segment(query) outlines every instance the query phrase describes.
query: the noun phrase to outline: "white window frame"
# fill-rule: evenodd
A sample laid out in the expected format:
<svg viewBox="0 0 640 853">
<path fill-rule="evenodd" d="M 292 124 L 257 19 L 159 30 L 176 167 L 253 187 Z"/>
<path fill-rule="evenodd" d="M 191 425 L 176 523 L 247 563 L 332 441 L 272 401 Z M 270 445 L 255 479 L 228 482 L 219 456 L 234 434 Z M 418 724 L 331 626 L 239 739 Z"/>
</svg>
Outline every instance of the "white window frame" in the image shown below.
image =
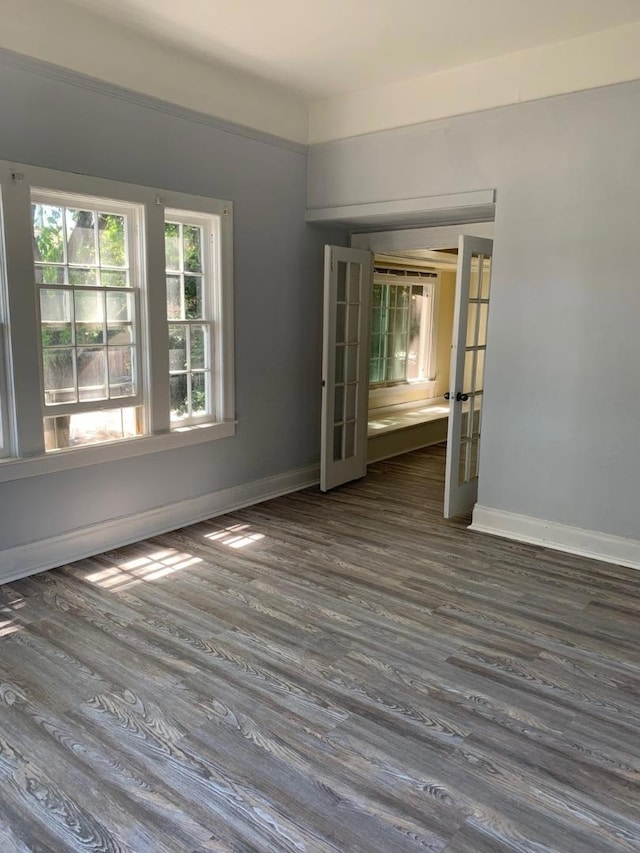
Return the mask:
<svg viewBox="0 0 640 853">
<path fill-rule="evenodd" d="M 412 287 L 416 285 L 426 288 L 428 299 L 423 305 L 423 315 L 421 319 L 421 333 L 419 363 L 419 368 L 423 375 L 414 379 L 385 380 L 375 383 L 369 383 L 372 389 L 388 388 L 400 385 L 413 385 L 431 383 L 435 380 L 436 373 L 435 356 L 435 322 L 436 314 L 435 305 L 437 289 L 438 275 L 429 278 L 408 273 L 403 275 L 374 272 L 373 286 L 379 285 L 406 286 Z"/>
<path fill-rule="evenodd" d="M 128 288 L 99 286 L 75 285 L 35 284 L 38 296 L 43 289 L 61 290 L 72 294 L 78 289 L 102 292 L 131 293 L 133 302 L 133 319 L 135 359 L 134 377 L 136 393 L 125 397 L 52 404 L 45 402 L 44 377 L 44 366 L 41 371 L 42 417 L 46 418 L 112 409 L 139 407 L 146 411 L 142 364 L 147 347 L 146 336 L 141 321 L 141 304 L 146 297 L 144 277 L 142 273 L 142 247 L 140 239 L 143 213 L 142 205 L 125 204 L 117 200 L 50 191 L 38 188 L 31 188 L 31 203 L 99 212 L 124 215 L 128 217 L 127 235 L 129 283 Z M 36 303 L 38 327 L 42 330 L 42 322 L 40 314 L 40 298 Z M 39 339 L 41 364 L 44 349 L 40 334 Z M 145 423 L 142 430 L 143 435 L 147 431 Z M 65 262 L 62 266 L 73 268 Z"/>
<path fill-rule="evenodd" d="M 7 332 L 11 361 L 8 371 L 13 387 L 9 421 L 13 423 L 11 457 L 0 460 L 0 482 L 167 450 L 233 435 L 235 431 L 233 313 L 233 206 L 231 202 L 8 162 L 0 160 L 0 192 L 3 200 L 4 242 L 6 252 L 7 314 L 10 319 Z M 141 362 L 147 417 L 147 432 L 140 436 L 98 444 L 66 448 L 45 454 L 41 379 L 40 334 L 37 287 L 34 282 L 31 215 L 31 189 L 43 189 L 47 192 L 111 200 L 142 207 L 144 214 L 141 226 L 144 250 L 141 260 L 142 280 L 147 282 L 146 295 L 140 299 L 140 322 L 146 336 L 147 347 Z M 164 237 L 165 207 L 174 210 L 184 210 L 215 218 L 219 225 L 217 261 L 219 268 L 216 367 L 218 402 L 215 413 L 205 422 L 171 427 L 169 413 L 168 353 Z"/>
<path fill-rule="evenodd" d="M 191 415 L 171 421 L 172 430 L 180 429 L 186 426 L 217 421 L 220 412 L 224 410 L 224 399 L 221 391 L 224 386 L 224 376 L 220 367 L 224 361 L 224 353 L 221 346 L 224 339 L 222 311 L 223 302 L 222 291 L 223 266 L 219 250 L 221 228 L 222 224 L 220 215 L 203 214 L 198 212 L 165 208 L 165 222 L 198 227 L 202 229 L 202 318 L 190 319 L 167 318 L 167 326 L 182 325 L 187 327 L 198 326 L 208 326 L 208 346 L 206 352 L 207 359 L 204 371 L 195 371 L 205 373 L 206 395 L 208 405 L 206 411 L 200 415 Z M 177 275 L 189 275 L 182 264 L 182 269 L 178 271 L 166 269 L 166 278 Z M 192 370 L 183 371 L 189 377 Z M 170 375 L 179 375 L 172 371 L 170 366 Z"/>
</svg>

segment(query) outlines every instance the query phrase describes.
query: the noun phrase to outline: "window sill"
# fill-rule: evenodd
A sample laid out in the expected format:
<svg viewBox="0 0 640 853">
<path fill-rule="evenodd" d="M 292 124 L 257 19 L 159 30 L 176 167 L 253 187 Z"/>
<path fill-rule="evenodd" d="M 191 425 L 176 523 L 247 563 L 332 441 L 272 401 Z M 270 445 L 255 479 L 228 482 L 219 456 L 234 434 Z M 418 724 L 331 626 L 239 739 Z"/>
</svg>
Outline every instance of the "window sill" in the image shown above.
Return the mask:
<svg viewBox="0 0 640 853">
<path fill-rule="evenodd" d="M 154 435 L 146 435 L 135 438 L 84 447 L 69 448 L 32 457 L 16 458 L 8 458 L 0 460 L 0 483 L 15 480 L 83 467 L 165 451 L 202 443 L 234 435 L 237 421 L 232 420 L 211 424 L 204 424 L 174 428 L 171 432 Z"/>
</svg>

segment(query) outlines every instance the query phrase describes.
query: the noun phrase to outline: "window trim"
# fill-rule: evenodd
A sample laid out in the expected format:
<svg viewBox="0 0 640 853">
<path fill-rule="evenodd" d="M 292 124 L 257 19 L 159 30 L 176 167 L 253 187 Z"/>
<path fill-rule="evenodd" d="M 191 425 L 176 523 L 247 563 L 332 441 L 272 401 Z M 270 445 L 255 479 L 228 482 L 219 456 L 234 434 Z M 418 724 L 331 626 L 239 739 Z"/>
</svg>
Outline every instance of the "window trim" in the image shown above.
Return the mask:
<svg viewBox="0 0 640 853">
<path fill-rule="evenodd" d="M 209 441 L 233 435 L 235 431 L 235 401 L 233 319 L 233 207 L 232 202 L 89 176 L 0 161 L 0 192 L 3 202 L 8 324 L 7 335 L 10 351 L 6 372 L 9 385 L 13 387 L 10 416 L 4 420 L 12 425 L 10 456 L 0 457 L 0 482 L 142 455 Z M 45 452 L 41 413 L 39 336 L 37 290 L 34 285 L 30 211 L 31 191 L 43 189 L 49 194 L 57 193 L 110 200 L 143 207 L 144 252 L 141 257 L 142 281 L 147 283 L 146 293 L 140 292 L 140 319 L 142 328 L 147 330 L 147 345 L 142 357 L 143 386 L 147 397 L 147 432 L 141 436 Z M 220 406 L 214 423 L 169 426 L 168 356 L 164 243 L 164 207 L 219 217 L 220 321 Z M 20 371 L 10 369 L 19 363 Z"/>
</svg>

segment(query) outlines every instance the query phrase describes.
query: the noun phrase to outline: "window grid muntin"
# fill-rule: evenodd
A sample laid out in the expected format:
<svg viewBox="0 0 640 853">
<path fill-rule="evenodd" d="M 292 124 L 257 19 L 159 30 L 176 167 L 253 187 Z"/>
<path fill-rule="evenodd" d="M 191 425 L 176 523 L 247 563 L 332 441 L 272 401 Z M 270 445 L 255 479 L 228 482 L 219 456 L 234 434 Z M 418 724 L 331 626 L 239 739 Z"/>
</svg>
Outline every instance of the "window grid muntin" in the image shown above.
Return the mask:
<svg viewBox="0 0 640 853">
<path fill-rule="evenodd" d="M 213 317 L 214 289 L 213 236 L 212 217 L 194 212 L 166 209 L 165 214 L 165 258 L 166 254 L 166 225 L 178 225 L 178 268 L 171 268 L 165 263 L 165 278 L 178 278 L 180 289 L 180 317 L 169 317 L 169 303 L 167 299 L 167 322 L 170 339 L 172 326 L 185 327 L 186 366 L 181 369 L 173 368 L 170 362 L 169 377 L 186 376 L 186 412 L 184 416 L 174 416 L 174 409 L 170 405 L 170 421 L 173 428 L 210 421 L 216 417 L 214 393 L 214 343 L 215 321 Z M 197 228 L 200 233 L 200 271 L 187 270 L 185 266 L 184 239 L 184 227 Z M 194 277 L 200 280 L 201 317 L 187 318 L 185 278 Z M 191 363 L 191 347 L 192 331 L 194 327 L 202 327 L 205 331 L 204 358 L 205 368 L 192 368 Z M 203 410 L 194 411 L 192 381 L 197 376 L 204 376 L 205 401 Z"/>
<path fill-rule="evenodd" d="M 41 398 L 43 418 L 108 409 L 120 409 L 142 405 L 140 298 L 138 260 L 136 237 L 139 214 L 139 206 L 108 199 L 36 189 L 31 190 L 31 204 L 62 209 L 62 261 L 44 261 L 33 258 L 35 279 L 39 268 L 49 267 L 63 270 L 64 283 L 36 282 L 40 350 Z M 128 345 L 131 349 L 133 362 L 131 372 L 134 393 L 117 397 L 110 397 L 109 350 L 119 349 L 118 345 L 108 346 L 107 293 L 130 294 L 131 318 L 126 324 L 131 326 L 132 340 Z M 48 321 L 41 320 L 41 293 L 47 290 L 58 290 L 69 294 L 72 343 L 63 345 L 42 346 L 42 332 Z M 73 388 L 76 400 L 72 402 L 46 403 L 44 352 L 72 348 Z M 75 293 L 88 292 L 104 294 L 104 307 L 102 324 L 103 344 L 78 344 L 76 337 L 76 306 Z M 104 351 L 107 396 L 81 401 L 77 365 L 79 349 L 93 348 Z M 86 211 L 95 214 L 92 226 L 95 263 L 69 263 L 67 214 L 69 210 Z M 100 215 L 111 215 L 124 218 L 123 236 L 125 265 L 101 264 L 99 225 Z M 69 271 L 91 269 L 96 273 L 96 284 L 70 283 Z M 101 284 L 103 272 L 125 272 L 127 285 L 113 286 Z M 32 237 L 35 241 L 35 223 L 32 209 L 31 223 Z"/>
</svg>

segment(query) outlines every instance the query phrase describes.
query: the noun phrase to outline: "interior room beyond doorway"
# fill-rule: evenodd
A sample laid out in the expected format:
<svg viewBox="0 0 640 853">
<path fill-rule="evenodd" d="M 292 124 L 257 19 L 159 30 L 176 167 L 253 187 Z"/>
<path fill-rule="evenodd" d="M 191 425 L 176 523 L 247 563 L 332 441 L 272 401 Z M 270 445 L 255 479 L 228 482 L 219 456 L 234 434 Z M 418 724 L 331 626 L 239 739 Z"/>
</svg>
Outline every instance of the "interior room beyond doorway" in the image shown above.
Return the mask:
<svg viewBox="0 0 640 853">
<path fill-rule="evenodd" d="M 450 358 L 456 282 L 457 248 L 417 249 L 376 254 L 374 260 L 371 345 L 370 353 L 368 427 L 368 459 L 374 461 L 446 440 L 449 406 L 444 397 L 449 388 Z"/>
</svg>

